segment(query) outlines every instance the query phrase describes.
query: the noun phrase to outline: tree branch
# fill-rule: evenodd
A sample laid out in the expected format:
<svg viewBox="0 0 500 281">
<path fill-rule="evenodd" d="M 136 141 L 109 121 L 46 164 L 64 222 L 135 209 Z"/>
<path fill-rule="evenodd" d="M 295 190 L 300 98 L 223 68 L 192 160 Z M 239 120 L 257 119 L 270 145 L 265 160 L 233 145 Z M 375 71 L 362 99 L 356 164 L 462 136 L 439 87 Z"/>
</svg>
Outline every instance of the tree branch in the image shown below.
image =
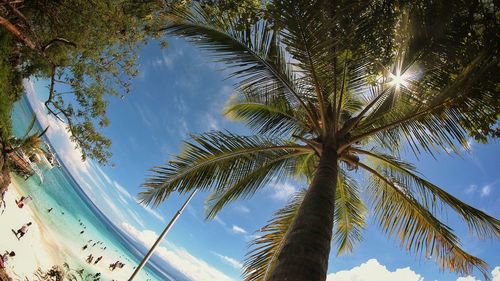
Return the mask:
<svg viewBox="0 0 500 281">
<path fill-rule="evenodd" d="M 0 16 L 0 25 L 2 26 L 17 39 L 26 46 L 31 49 L 34 50 L 36 49 L 36 45 L 22 32 L 13 24 L 8 20 L 7 19 Z"/>
</svg>

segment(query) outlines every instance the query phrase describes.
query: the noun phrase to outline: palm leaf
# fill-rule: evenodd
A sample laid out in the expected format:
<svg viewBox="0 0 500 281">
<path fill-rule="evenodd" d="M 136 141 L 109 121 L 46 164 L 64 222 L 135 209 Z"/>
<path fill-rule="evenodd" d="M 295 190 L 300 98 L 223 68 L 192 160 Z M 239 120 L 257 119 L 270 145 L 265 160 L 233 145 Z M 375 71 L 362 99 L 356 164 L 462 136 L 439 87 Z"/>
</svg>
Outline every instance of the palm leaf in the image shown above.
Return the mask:
<svg viewBox="0 0 500 281">
<path fill-rule="evenodd" d="M 337 247 L 337 255 L 349 252 L 351 252 L 356 243 L 362 240 L 362 232 L 365 224 L 366 208 L 359 194 L 359 189 L 356 184 L 356 182 L 345 173 L 339 173 L 338 184 L 336 190 L 334 221 L 334 231 L 333 238 Z"/>
<path fill-rule="evenodd" d="M 450 147 L 455 148 L 455 142 L 457 141 L 464 146 L 466 142 L 466 134 L 461 124 L 461 120 L 470 120 L 477 116 L 473 113 L 459 109 L 456 103 L 463 103 L 470 106 L 479 105 L 487 101 L 486 97 L 495 93 L 486 92 L 482 95 L 468 95 L 473 88 L 475 81 L 480 78 L 482 74 L 496 65 L 497 60 L 491 52 L 482 52 L 468 66 L 464 67 L 461 73 L 452 83 L 442 90 L 434 89 L 430 86 L 422 86 L 422 98 L 418 101 L 412 98 L 402 99 L 378 118 L 372 118 L 368 115 L 364 121 L 360 122 L 359 127 L 351 132 L 353 136 L 348 145 L 352 144 L 362 139 L 375 135 L 380 139 L 384 139 L 384 134 L 398 135 L 407 140 L 411 147 L 417 151 L 421 148 L 430 153 L 437 147 L 443 149 Z"/>
<path fill-rule="evenodd" d="M 255 25 L 242 30 L 236 28 L 238 20 L 222 16 L 214 17 L 207 13 L 197 4 L 189 11 L 177 11 L 173 14 L 171 23 L 164 29 L 170 34 L 183 37 L 207 51 L 218 61 L 226 64 L 232 71 L 231 76 L 239 79 L 238 86 L 242 88 L 250 86 L 258 88 L 273 85 L 279 85 L 288 96 L 291 101 L 304 109 L 309 120 L 314 123 L 313 114 L 306 105 L 305 98 L 295 83 L 295 78 L 286 61 L 282 47 L 278 44 L 277 35 L 273 30 L 271 24 L 265 21 L 260 21 Z"/>
<path fill-rule="evenodd" d="M 271 95 L 268 93 L 275 90 L 272 88 L 268 89 L 263 93 L 259 93 L 249 87 L 245 88 L 244 98 L 233 98 L 228 104 L 225 109 L 225 115 L 230 118 L 243 121 L 252 129 L 258 133 L 267 135 L 273 137 L 289 138 L 293 135 L 304 135 L 304 128 L 310 128 L 311 131 L 314 130 L 314 124 L 306 124 L 307 121 L 298 119 L 298 116 L 304 116 L 294 111 L 284 96 L 277 96 L 275 92 Z"/>
<path fill-rule="evenodd" d="M 210 219 L 214 218 L 221 209 L 226 205 L 231 202 L 241 198 L 247 198 L 253 195 L 261 188 L 270 183 L 275 183 L 287 178 L 294 174 L 297 160 L 300 156 L 309 154 L 306 150 L 288 154 L 269 161 L 264 165 L 257 167 L 252 171 L 235 183 L 222 190 L 214 191 L 208 198 L 206 202 L 207 210 L 207 218 Z"/>
<path fill-rule="evenodd" d="M 358 165 L 370 174 L 371 183 L 368 189 L 370 192 L 370 198 L 376 219 L 379 221 L 379 225 L 389 237 L 394 236 L 398 238 L 402 247 L 417 254 L 415 255 L 424 254 L 428 258 L 433 258 L 441 269 L 448 269 L 465 275 L 471 273 L 474 267 L 481 271 L 487 277 L 487 264 L 482 260 L 469 254 L 462 249 L 458 237 L 454 234 L 450 228 L 438 220 L 426 207 L 421 205 L 413 196 L 409 188 L 399 183 L 394 182 L 366 164 L 358 163 Z"/>
<path fill-rule="evenodd" d="M 185 142 L 183 152 L 165 165 L 152 169 L 153 174 L 144 183 L 145 190 L 139 194 L 141 201 L 147 204 L 152 203 L 156 205 L 162 201 L 172 192 L 187 192 L 196 188 L 204 190 L 209 189 L 220 191 L 227 187 L 235 184 L 260 167 L 266 165 L 271 161 L 282 156 L 299 151 L 312 151 L 306 147 L 258 136 L 240 136 L 229 133 L 217 132 L 211 132 L 197 136 L 193 136 L 193 142 Z"/>
<path fill-rule="evenodd" d="M 267 280 L 275 265 L 286 235 L 292 224 L 299 208 L 305 195 L 306 191 L 304 189 L 297 192 L 288 203 L 287 205 L 274 213 L 273 217 L 266 226 L 262 227 L 259 231 L 262 235 L 250 242 L 250 247 L 252 248 L 246 255 L 244 265 L 243 277 L 245 281 L 258 280 Z"/>
<path fill-rule="evenodd" d="M 391 156 L 378 153 L 373 151 L 369 151 L 358 149 L 352 149 L 352 150 L 365 155 L 380 168 L 381 174 L 388 178 L 405 186 L 410 188 L 414 193 L 418 193 L 421 200 L 426 205 L 436 204 L 436 200 L 439 200 L 459 214 L 469 227 L 470 230 L 481 238 L 495 238 L 500 236 L 500 221 L 473 207 L 463 202 L 449 193 L 421 177 L 415 172 L 415 168 L 411 165 Z"/>
</svg>

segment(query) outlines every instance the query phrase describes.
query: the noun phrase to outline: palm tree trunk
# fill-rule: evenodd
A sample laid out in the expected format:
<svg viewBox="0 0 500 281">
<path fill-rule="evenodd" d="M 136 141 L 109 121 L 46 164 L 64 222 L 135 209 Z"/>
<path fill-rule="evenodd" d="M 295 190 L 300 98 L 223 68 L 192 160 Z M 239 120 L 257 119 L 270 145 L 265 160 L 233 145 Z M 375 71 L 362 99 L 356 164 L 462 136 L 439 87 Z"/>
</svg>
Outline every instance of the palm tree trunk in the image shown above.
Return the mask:
<svg viewBox="0 0 500 281">
<path fill-rule="evenodd" d="M 310 185 L 293 224 L 285 239 L 284 245 L 279 254 L 277 263 L 273 271 L 269 280 L 274 281 L 297 281 L 310 280 L 319 281 L 326 280 L 327 268 L 331 242 L 334 216 L 334 195 L 338 172 L 337 163 L 337 154 L 335 149 L 331 146 L 325 146 L 315 175 Z"/>
</svg>

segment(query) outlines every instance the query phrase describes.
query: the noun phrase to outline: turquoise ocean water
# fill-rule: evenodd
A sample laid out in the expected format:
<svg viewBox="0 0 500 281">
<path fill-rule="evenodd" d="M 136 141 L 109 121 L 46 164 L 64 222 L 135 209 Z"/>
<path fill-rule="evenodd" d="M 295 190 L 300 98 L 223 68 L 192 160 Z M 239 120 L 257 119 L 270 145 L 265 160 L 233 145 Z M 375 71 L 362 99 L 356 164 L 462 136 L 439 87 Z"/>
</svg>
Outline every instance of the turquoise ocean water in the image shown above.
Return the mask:
<svg viewBox="0 0 500 281">
<path fill-rule="evenodd" d="M 103 255 L 103 262 L 109 264 L 116 260 L 120 260 L 130 268 L 138 264 L 141 256 L 145 249 L 138 245 L 124 234 L 112 223 L 106 217 L 92 202 L 64 167 L 42 167 L 44 180 L 40 185 L 40 179 L 35 175 L 26 180 L 15 176 L 14 181 L 21 186 L 23 193 L 32 195 L 34 201 L 30 203 L 54 237 L 47 238 L 59 241 L 65 245 L 60 245 L 64 252 L 65 261 L 73 268 L 77 269 L 84 268 L 85 272 L 96 273 L 96 268 L 90 266 L 82 259 L 82 255 L 92 253 L 95 257 Z M 13 112 L 14 128 L 14 133 L 19 136 L 24 134 L 27 125 L 30 121 L 33 114 L 27 99 L 24 98 L 16 104 Z M 157 262 L 147 264 L 142 273 L 136 280 L 174 280 L 169 273 L 164 272 L 165 266 L 159 267 Z M 102 241 L 104 246 L 91 247 L 95 240 Z M 88 244 L 91 249 L 86 252 L 82 252 L 82 246 Z M 48 208 L 54 208 L 51 213 L 46 212 Z M 85 225 L 84 233 L 80 234 L 84 227 L 80 224 Z M 86 243 L 92 238 L 92 243 Z M 108 280 L 106 277 L 100 280 Z M 105 250 L 101 249 L 105 246 Z"/>
</svg>

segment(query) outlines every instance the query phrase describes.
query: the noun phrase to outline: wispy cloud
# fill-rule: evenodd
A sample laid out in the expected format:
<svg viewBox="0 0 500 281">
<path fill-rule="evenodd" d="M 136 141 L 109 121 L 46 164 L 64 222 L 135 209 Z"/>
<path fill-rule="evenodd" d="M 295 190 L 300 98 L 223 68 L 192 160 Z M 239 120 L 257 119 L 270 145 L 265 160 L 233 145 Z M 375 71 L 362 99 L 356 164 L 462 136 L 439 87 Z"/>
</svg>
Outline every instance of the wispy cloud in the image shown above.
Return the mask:
<svg viewBox="0 0 500 281">
<path fill-rule="evenodd" d="M 223 221 L 220 217 L 216 215 L 213 220 L 223 226 L 226 226 L 227 225 L 226 222 Z"/>
<path fill-rule="evenodd" d="M 212 254 L 218 257 L 225 263 L 229 265 L 238 270 L 240 270 L 243 266 L 243 264 L 237 260 L 233 258 L 223 255 L 213 251 L 211 251 Z"/>
<path fill-rule="evenodd" d="M 186 249 L 170 244 L 172 243 L 164 242 L 156 249 L 156 255 L 183 274 L 191 280 L 218 281 L 230 281 L 232 279 L 217 269 L 206 262 L 192 255 Z M 147 247 L 150 247 L 156 240 L 158 236 L 154 231 L 148 230 L 139 231 L 128 223 L 122 223 L 121 226 L 124 231 L 133 239 L 141 243 Z"/>
<path fill-rule="evenodd" d="M 133 211 L 132 209 L 128 208 L 127 210 L 132 218 L 133 218 L 136 223 L 143 228 L 145 228 L 145 226 L 142 219 L 139 218 L 138 214 Z"/>
<path fill-rule="evenodd" d="M 204 123 L 208 130 L 219 130 L 220 128 L 218 122 L 214 117 L 212 114 L 207 113 L 206 115 L 205 113 L 205 118 L 201 121 Z"/>
<path fill-rule="evenodd" d="M 113 181 L 113 185 L 118 191 L 119 192 L 125 196 L 129 199 L 133 199 L 133 197 L 131 195 L 122 185 L 115 181 Z"/>
<path fill-rule="evenodd" d="M 474 193 L 477 189 L 477 185 L 468 185 L 470 186 L 466 188 L 465 193 L 468 194 Z"/>
<path fill-rule="evenodd" d="M 491 192 L 491 185 L 486 185 L 482 187 L 481 190 L 480 196 L 483 197 L 489 196 Z"/>
<path fill-rule="evenodd" d="M 291 195 L 293 195 L 297 190 L 297 188 L 289 183 L 278 183 L 270 186 L 273 193 L 271 197 L 277 200 L 284 201 L 289 199 Z"/>
<path fill-rule="evenodd" d="M 250 209 L 247 207 L 243 205 L 239 204 L 238 204 L 234 206 L 234 210 L 238 211 L 236 212 L 245 213 L 250 213 Z"/>
<path fill-rule="evenodd" d="M 478 186 L 473 184 L 466 188 L 464 192 L 469 195 L 479 194 L 480 197 L 487 197 L 493 192 L 492 187 L 498 183 L 498 181 L 495 181 L 495 182 L 487 184 L 480 188 L 478 188 Z"/>
<path fill-rule="evenodd" d="M 236 234 L 247 234 L 248 232 L 244 229 L 243 228 L 236 225 L 233 225 L 231 229 L 232 232 Z"/>
<path fill-rule="evenodd" d="M 163 216 L 155 210 L 154 210 L 150 207 L 139 203 L 140 206 L 147 212 L 154 217 L 162 221 L 163 222 L 165 222 L 165 220 Z"/>
</svg>

